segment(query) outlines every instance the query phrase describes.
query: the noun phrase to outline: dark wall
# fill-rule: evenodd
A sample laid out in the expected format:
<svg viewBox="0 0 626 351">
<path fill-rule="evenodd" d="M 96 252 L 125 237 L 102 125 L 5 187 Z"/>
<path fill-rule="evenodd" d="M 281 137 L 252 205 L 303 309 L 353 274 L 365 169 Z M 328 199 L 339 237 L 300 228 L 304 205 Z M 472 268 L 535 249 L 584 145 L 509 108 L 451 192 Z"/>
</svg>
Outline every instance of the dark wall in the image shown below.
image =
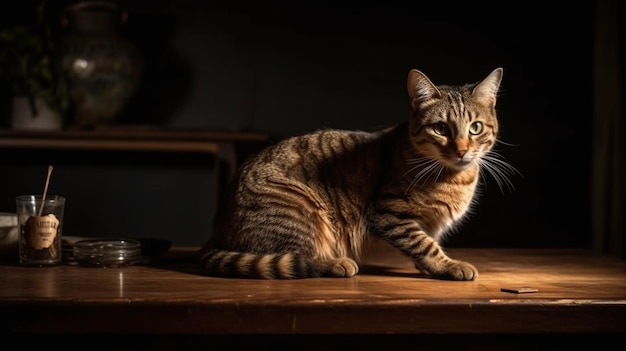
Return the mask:
<svg viewBox="0 0 626 351">
<path fill-rule="evenodd" d="M 460 233 L 450 237 L 447 246 L 589 246 L 591 242 L 589 193 L 591 159 L 592 65 L 594 2 L 564 8 L 543 6 L 538 0 L 500 7 L 473 3 L 427 2 L 348 6 L 303 2 L 280 6 L 252 2 L 148 1 L 122 1 L 130 13 L 123 31 L 142 51 L 147 65 L 144 83 L 116 124 L 151 124 L 190 128 L 220 128 L 267 131 L 276 139 L 325 127 L 369 130 L 407 118 L 406 76 L 411 68 L 421 69 L 437 84 L 459 84 L 481 80 L 496 67 L 505 68 L 498 108 L 502 128 L 500 151 L 522 174 L 511 179 L 516 190 L 502 192 L 489 176 L 475 213 Z M 121 161 L 98 162 L 103 158 L 81 153 L 80 159 L 61 158 L 53 186 L 69 198 L 66 226 L 68 235 L 111 234 L 147 235 L 167 238 L 180 245 L 200 244 L 207 238 L 212 209 L 198 193 L 210 192 L 212 179 L 209 161 L 191 157 L 184 164 L 160 159 L 154 165 Z M 4 188 L 0 188 L 0 210 L 11 210 L 13 195 L 33 191 L 32 184 L 45 176 L 45 159 L 40 167 L 2 166 Z M 114 160 L 142 158 L 137 154 L 109 155 Z M 101 214 L 107 214 L 106 225 L 94 231 Z M 165 223 L 144 225 L 156 217 Z"/>
</svg>

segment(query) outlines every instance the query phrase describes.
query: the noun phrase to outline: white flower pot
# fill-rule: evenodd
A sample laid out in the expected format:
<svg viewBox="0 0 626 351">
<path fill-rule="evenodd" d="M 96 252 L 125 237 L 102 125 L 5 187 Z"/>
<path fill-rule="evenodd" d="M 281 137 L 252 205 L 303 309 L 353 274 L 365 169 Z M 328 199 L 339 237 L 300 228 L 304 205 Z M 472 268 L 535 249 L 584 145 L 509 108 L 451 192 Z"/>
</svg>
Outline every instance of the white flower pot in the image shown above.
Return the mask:
<svg viewBox="0 0 626 351">
<path fill-rule="evenodd" d="M 34 116 L 31 110 L 27 97 L 14 97 L 12 107 L 12 128 L 18 130 L 58 130 L 62 129 L 63 125 L 61 117 L 50 109 L 46 103 L 41 98 L 36 98 L 35 103 L 39 112 L 37 116 Z"/>
</svg>

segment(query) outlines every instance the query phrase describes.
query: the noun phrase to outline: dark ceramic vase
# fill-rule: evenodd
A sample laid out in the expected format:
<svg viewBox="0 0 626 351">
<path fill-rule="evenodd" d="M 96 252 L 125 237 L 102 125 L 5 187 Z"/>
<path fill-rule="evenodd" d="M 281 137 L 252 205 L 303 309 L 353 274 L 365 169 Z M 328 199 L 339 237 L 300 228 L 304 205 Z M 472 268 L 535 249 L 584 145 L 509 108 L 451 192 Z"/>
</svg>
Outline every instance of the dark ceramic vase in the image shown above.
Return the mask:
<svg viewBox="0 0 626 351">
<path fill-rule="evenodd" d="M 142 56 L 133 43 L 119 32 L 120 26 L 125 23 L 127 15 L 115 2 L 105 1 L 85 1 L 75 3 L 65 8 L 62 14 L 62 25 L 65 29 L 61 44 L 61 67 L 69 75 L 73 125 L 80 127 L 108 124 L 114 121 L 136 91 L 141 80 L 144 66 Z"/>
</svg>

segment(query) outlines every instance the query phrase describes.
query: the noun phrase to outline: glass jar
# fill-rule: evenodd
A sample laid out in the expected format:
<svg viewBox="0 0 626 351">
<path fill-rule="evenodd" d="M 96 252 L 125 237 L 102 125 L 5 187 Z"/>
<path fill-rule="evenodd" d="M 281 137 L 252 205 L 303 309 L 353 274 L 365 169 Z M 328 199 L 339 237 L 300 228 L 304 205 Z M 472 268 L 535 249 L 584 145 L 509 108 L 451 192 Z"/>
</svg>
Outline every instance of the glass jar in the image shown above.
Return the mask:
<svg viewBox="0 0 626 351">
<path fill-rule="evenodd" d="M 40 266 L 60 264 L 62 260 L 62 239 L 65 201 L 65 197 L 58 195 L 49 195 L 44 197 L 44 195 L 21 195 L 16 197 L 16 210 L 19 228 L 19 262 L 24 265 Z"/>
<path fill-rule="evenodd" d="M 61 43 L 61 67 L 69 75 L 73 124 L 82 127 L 110 123 L 116 118 L 135 92 L 141 82 L 144 65 L 143 58 L 134 44 L 118 30 L 126 22 L 127 14 L 115 2 L 105 1 L 82 1 L 70 5 L 62 11 L 61 23 L 65 30 Z"/>
</svg>

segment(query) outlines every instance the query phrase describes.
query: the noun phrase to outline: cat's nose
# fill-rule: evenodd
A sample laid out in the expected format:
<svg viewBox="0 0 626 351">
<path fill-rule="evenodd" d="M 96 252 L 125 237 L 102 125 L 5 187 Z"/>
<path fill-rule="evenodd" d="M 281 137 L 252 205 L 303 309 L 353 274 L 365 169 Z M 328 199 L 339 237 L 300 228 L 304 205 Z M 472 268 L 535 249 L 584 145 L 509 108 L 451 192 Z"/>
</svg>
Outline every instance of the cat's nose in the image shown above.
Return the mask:
<svg viewBox="0 0 626 351">
<path fill-rule="evenodd" d="M 464 157 L 468 150 L 469 141 L 467 138 L 457 137 L 454 142 L 456 147 L 456 152 L 459 157 L 462 158 Z"/>
</svg>

